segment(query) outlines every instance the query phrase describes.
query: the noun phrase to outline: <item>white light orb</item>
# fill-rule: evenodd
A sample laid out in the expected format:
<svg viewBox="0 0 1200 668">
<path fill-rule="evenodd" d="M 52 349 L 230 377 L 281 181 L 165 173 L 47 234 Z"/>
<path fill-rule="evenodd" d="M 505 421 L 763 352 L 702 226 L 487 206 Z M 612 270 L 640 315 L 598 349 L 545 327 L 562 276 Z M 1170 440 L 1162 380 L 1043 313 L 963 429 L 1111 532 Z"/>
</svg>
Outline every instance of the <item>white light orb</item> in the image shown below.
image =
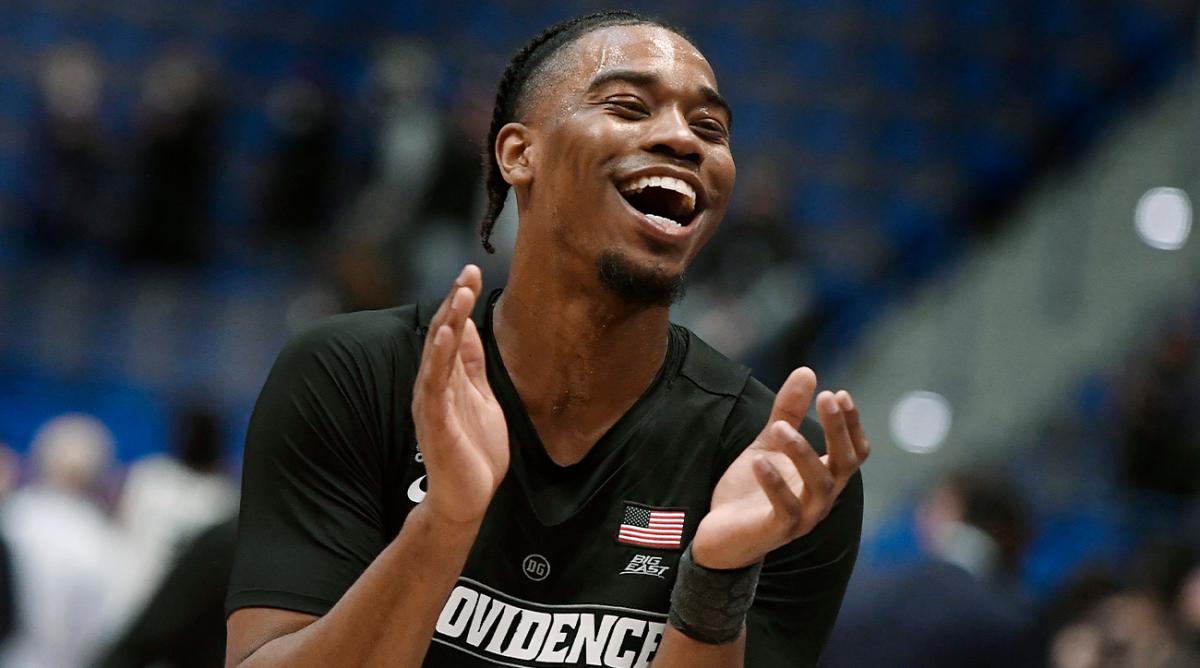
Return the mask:
<svg viewBox="0 0 1200 668">
<path fill-rule="evenodd" d="M 893 441 L 901 448 L 911 453 L 926 454 L 938 450 L 943 444 L 951 426 L 952 412 L 950 404 L 942 395 L 927 391 L 911 391 L 901 396 L 892 409 L 889 418 L 889 427 Z"/>
<path fill-rule="evenodd" d="M 1146 192 L 1138 201 L 1135 213 L 1135 228 L 1142 241 L 1152 248 L 1163 250 L 1177 250 L 1183 247 L 1189 237 L 1192 221 L 1192 206 L 1185 191 L 1169 187 L 1156 187 Z"/>
</svg>

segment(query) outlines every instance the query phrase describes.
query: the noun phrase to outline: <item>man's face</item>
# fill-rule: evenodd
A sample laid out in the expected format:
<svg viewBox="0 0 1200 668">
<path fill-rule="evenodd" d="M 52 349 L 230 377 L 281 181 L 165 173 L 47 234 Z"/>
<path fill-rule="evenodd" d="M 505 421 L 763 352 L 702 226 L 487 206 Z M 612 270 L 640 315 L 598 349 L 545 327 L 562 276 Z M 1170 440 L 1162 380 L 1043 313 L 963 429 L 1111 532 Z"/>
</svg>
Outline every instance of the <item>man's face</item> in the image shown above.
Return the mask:
<svg viewBox="0 0 1200 668">
<path fill-rule="evenodd" d="M 729 143 L 730 112 L 716 91 L 715 75 L 697 48 L 672 32 L 656 26 L 636 25 L 602 28 L 586 34 L 554 56 L 534 83 L 544 83 L 530 93 L 524 120 L 535 136 L 530 155 L 532 174 L 525 207 L 535 221 L 549 221 L 548 240 L 562 253 L 594 271 L 613 273 L 637 283 L 677 283 L 690 262 L 715 231 L 724 214 L 736 175 Z"/>
</svg>

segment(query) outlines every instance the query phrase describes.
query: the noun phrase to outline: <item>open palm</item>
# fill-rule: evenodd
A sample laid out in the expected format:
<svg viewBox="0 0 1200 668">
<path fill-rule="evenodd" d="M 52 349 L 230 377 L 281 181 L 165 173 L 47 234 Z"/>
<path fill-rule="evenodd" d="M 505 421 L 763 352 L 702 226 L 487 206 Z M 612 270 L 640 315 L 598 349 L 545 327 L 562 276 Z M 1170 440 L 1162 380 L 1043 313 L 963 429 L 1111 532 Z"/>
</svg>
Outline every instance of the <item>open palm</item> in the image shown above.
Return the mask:
<svg viewBox="0 0 1200 668">
<path fill-rule="evenodd" d="M 693 553 L 698 563 L 714 569 L 740 568 L 763 559 L 767 553 L 811 531 L 829 512 L 838 495 L 869 454 L 869 445 L 850 394 L 844 391 L 820 393 L 816 398 L 819 419 L 825 432 L 828 454 L 819 456 L 797 429 L 812 402 L 817 380 L 811 369 L 800 368 L 792 373 L 778 393 L 767 425 L 725 472 L 714 490 L 709 513 L 702 520 L 693 543 Z"/>
<path fill-rule="evenodd" d="M 447 521 L 469 522 L 481 519 L 507 469 L 509 461 L 508 434 L 504 414 L 488 384 L 484 351 L 478 330 L 469 316 L 482 290 L 481 272 L 475 265 L 467 265 L 432 320 L 415 386 L 413 412 L 417 435 L 428 474 L 429 491 L 424 502 L 428 511 Z"/>
</svg>

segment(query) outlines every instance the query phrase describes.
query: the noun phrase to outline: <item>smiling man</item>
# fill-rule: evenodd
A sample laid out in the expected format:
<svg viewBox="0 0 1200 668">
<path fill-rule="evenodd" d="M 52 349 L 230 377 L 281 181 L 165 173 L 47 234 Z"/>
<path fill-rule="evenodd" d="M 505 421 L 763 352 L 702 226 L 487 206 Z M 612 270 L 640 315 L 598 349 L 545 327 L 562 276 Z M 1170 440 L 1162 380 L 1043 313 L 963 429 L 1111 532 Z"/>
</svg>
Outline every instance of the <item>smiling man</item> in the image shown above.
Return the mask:
<svg viewBox="0 0 1200 668">
<path fill-rule="evenodd" d="M 610 11 L 554 25 L 518 52 L 501 78 L 488 146 L 488 210 L 482 226 L 484 248 L 509 188 L 515 189 L 520 225 L 507 288 L 482 296 L 479 269 L 466 266 L 440 307 L 421 305 L 338 316 L 301 335 L 282 352 L 258 400 L 247 437 L 239 544 L 228 596 L 229 666 L 813 666 L 832 626 L 857 552 L 863 507 L 859 466 L 870 450 L 849 393 L 816 392 L 816 377 L 806 367 L 794 371 L 776 396 L 690 332 L 669 322 L 669 306 L 681 293 L 684 270 L 721 222 L 734 182 L 729 110 L 707 61 L 678 29 L 633 14 Z M 804 417 L 814 402 L 820 422 Z"/>
</svg>

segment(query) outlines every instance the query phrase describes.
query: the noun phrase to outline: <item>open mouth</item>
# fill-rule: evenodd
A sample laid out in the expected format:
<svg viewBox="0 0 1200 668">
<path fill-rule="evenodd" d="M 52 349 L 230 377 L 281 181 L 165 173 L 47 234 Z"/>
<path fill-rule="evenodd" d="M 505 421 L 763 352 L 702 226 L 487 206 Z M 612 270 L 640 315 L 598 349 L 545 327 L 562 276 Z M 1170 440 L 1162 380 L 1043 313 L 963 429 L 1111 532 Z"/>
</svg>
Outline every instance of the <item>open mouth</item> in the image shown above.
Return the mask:
<svg viewBox="0 0 1200 668">
<path fill-rule="evenodd" d="M 645 176 L 633 178 L 618 184 L 618 191 L 632 207 L 660 226 L 680 228 L 689 226 L 696 216 L 696 194 L 691 185 L 677 178 L 664 176 Z"/>
</svg>

